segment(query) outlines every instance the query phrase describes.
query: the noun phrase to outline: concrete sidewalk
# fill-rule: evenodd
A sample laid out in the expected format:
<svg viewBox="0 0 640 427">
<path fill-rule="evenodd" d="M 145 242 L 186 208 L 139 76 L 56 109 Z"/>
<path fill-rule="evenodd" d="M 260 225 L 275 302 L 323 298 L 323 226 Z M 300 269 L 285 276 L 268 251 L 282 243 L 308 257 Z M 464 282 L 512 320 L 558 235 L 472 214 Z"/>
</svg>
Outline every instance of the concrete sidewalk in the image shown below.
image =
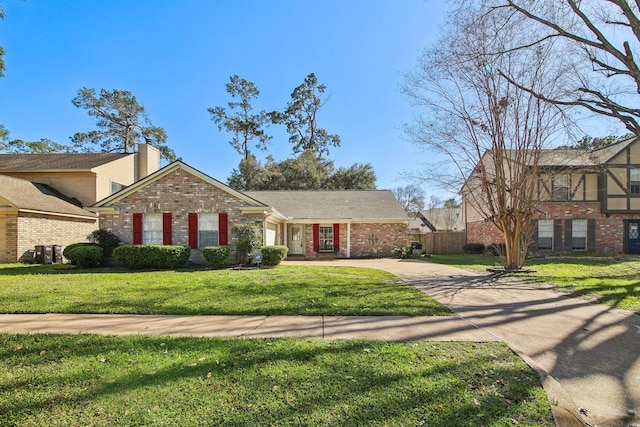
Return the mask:
<svg viewBox="0 0 640 427">
<path fill-rule="evenodd" d="M 456 316 L 428 317 L 382 316 L 185 316 L 74 314 L 0 314 L 0 332 L 17 333 L 54 333 L 69 334 L 84 333 L 118 335 L 128 335 L 135 334 L 177 336 L 266 338 L 277 337 L 330 339 L 365 339 L 391 341 L 408 341 L 419 340 L 442 341 L 465 341 L 476 342 L 497 341 L 495 337 Z"/>
</svg>

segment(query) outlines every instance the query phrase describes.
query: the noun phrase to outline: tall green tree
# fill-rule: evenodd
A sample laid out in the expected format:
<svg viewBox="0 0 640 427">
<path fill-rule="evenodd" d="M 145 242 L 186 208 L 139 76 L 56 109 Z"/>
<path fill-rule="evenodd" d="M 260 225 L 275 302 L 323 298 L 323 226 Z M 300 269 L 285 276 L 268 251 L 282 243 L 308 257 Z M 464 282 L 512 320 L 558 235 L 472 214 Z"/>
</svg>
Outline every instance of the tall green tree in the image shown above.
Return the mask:
<svg viewBox="0 0 640 427">
<path fill-rule="evenodd" d="M 212 120 L 217 124 L 220 131 L 225 130 L 234 134 L 230 144 L 246 161 L 251 157 L 250 142 L 257 141 L 255 147 L 266 152 L 269 141 L 273 138 L 264 131 L 264 127 L 269 126 L 275 117 L 275 113 L 263 111 L 253 115 L 252 99 L 258 98 L 260 92 L 254 83 L 234 74 L 226 85 L 226 89 L 233 99 L 239 100 L 228 102 L 229 113 L 224 107 L 214 107 L 208 108 Z"/>
<path fill-rule="evenodd" d="M 371 164 L 356 163 L 349 167 L 340 167 L 327 179 L 323 189 L 328 190 L 372 190 L 376 189 L 376 182 L 377 178 L 374 170 Z"/>
<path fill-rule="evenodd" d="M 311 150 L 306 150 L 295 157 L 279 161 L 269 156 L 263 166 L 254 156 L 241 161 L 238 169 L 234 170 L 228 180 L 228 185 L 239 191 L 248 190 L 332 190 L 355 189 L 375 189 L 376 176 L 371 164 L 355 164 L 349 168 L 341 168 L 335 169 L 333 161 L 318 155 Z"/>
<path fill-rule="evenodd" d="M 295 88 L 291 95 L 291 100 L 283 114 L 279 117 L 280 121 L 284 122 L 290 135 L 289 140 L 293 145 L 294 154 L 309 150 L 319 155 L 329 154 L 329 146 L 339 147 L 341 142 L 340 137 L 334 134 L 330 134 L 324 129 L 319 127 L 317 121 L 318 112 L 328 99 L 323 99 L 327 87 L 319 83 L 314 73 L 309 73 L 301 85 Z"/>
<path fill-rule="evenodd" d="M 85 109 L 89 115 L 95 118 L 95 123 L 98 129 L 87 132 L 78 132 L 71 139 L 75 148 L 87 151 L 95 151 L 129 153 L 134 152 L 137 143 L 146 143 L 157 148 L 162 158 L 171 161 L 176 158 L 175 152 L 166 145 L 167 135 L 165 130 L 161 127 L 153 126 L 144 108 L 130 91 L 116 89 L 112 90 L 101 89 L 99 96 L 93 88 L 81 88 L 72 102 L 76 107 Z"/>
<path fill-rule="evenodd" d="M 0 141 L 0 151 L 12 154 L 19 153 L 52 153 L 71 152 L 71 147 L 58 143 L 46 138 L 42 138 L 38 141 L 26 141 L 19 139 L 12 140 L 4 143 Z"/>
</svg>

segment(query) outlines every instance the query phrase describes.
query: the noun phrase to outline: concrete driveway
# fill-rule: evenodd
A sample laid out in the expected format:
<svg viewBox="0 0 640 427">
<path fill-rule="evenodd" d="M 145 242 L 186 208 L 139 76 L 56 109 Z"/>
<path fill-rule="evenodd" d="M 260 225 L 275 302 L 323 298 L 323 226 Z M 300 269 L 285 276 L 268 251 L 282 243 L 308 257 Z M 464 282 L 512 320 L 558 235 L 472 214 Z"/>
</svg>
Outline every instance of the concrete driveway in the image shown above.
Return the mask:
<svg viewBox="0 0 640 427">
<path fill-rule="evenodd" d="M 559 403 L 554 412 L 558 425 L 609 426 L 640 426 L 640 317 L 630 312 L 596 304 L 555 291 L 551 286 L 531 283 L 508 277 L 499 278 L 488 273 L 471 271 L 415 260 L 376 259 L 368 260 L 303 261 L 307 264 L 366 267 L 388 271 L 416 287 L 447 306 L 465 321 L 504 341 L 539 373 L 552 402 Z M 287 262 L 294 265 L 299 262 Z"/>
</svg>

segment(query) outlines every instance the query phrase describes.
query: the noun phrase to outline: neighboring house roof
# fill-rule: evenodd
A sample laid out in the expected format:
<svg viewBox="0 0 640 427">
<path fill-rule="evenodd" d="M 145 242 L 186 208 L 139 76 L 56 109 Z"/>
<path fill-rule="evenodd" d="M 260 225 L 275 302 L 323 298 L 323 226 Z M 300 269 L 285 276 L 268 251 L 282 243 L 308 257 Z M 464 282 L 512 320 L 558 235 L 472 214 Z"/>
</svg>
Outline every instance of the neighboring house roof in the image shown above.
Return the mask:
<svg viewBox="0 0 640 427">
<path fill-rule="evenodd" d="M 31 153 L 29 154 L 0 154 L 0 173 L 5 172 L 25 171 L 82 170 L 88 170 L 131 155 L 133 154 L 105 153 L 55 153 L 49 154 Z"/>
<path fill-rule="evenodd" d="M 63 199 L 63 197 L 59 192 L 44 184 L 35 183 L 25 180 L 4 175 L 0 175 L 0 208 L 17 209 L 23 211 L 27 211 L 58 214 L 66 216 L 96 218 L 96 215 L 85 210 Z"/>
<path fill-rule="evenodd" d="M 370 221 L 374 220 L 393 221 L 407 221 L 408 218 L 404 210 L 390 190 L 342 190 L 328 191 L 316 190 L 310 191 L 304 190 L 296 191 L 246 191 L 245 194 L 261 202 L 274 208 L 290 220 L 349 220 Z"/>
<path fill-rule="evenodd" d="M 432 208 L 432 209 L 420 211 L 417 216 L 424 220 L 424 222 L 437 230 L 442 231 L 462 230 L 465 229 L 462 212 L 462 208 Z"/>
<path fill-rule="evenodd" d="M 115 193 L 97 202 L 88 208 L 97 210 L 100 208 L 107 207 L 144 187 L 179 169 L 183 170 L 236 197 L 253 206 L 261 207 L 265 208 L 266 206 L 260 202 L 242 193 L 235 190 L 223 183 L 186 164 L 180 160 L 176 160 L 155 172 Z"/>
</svg>

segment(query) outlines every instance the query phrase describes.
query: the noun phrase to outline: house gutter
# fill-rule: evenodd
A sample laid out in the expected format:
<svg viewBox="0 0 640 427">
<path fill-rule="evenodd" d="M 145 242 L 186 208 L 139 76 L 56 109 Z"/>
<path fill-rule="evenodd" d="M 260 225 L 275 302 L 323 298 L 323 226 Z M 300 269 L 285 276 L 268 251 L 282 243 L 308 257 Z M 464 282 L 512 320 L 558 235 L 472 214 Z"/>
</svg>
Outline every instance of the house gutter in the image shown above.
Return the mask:
<svg viewBox="0 0 640 427">
<path fill-rule="evenodd" d="M 83 215 L 69 214 L 57 212 L 36 210 L 30 209 L 17 209 L 13 207 L 0 207 L 0 212 L 11 213 L 27 213 L 43 215 L 49 216 L 53 216 L 73 218 L 80 219 L 88 219 L 95 220 L 99 217 L 96 215 Z"/>
</svg>

